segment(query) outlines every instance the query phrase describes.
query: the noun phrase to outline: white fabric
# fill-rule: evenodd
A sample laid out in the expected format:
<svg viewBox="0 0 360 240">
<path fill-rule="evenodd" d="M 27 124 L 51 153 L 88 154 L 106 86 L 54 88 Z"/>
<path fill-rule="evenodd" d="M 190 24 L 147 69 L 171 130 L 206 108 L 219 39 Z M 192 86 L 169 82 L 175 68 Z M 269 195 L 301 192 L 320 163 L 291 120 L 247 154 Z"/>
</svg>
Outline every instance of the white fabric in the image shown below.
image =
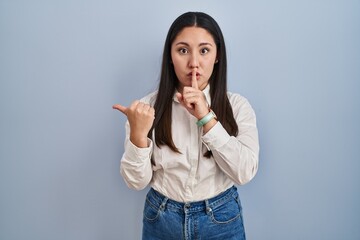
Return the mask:
<svg viewBox="0 0 360 240">
<path fill-rule="evenodd" d="M 257 172 L 258 166 L 259 145 L 255 114 L 248 100 L 238 94 L 228 92 L 228 97 L 233 110 L 234 116 L 239 128 L 238 137 L 230 136 L 219 122 L 203 136 L 202 128 L 196 125 L 197 119 L 190 114 L 178 101 L 175 95 L 173 99 L 172 114 L 172 136 L 176 147 L 180 150 L 181 154 L 174 152 L 165 145 L 157 147 L 154 140 L 148 139 L 148 148 L 139 148 L 132 144 L 129 138 L 130 131 L 128 121 L 126 127 L 125 151 L 121 160 L 120 171 L 128 187 L 138 190 L 144 189 L 149 183 L 156 190 L 171 199 L 182 202 L 198 201 L 210 198 L 224 191 L 235 184 L 243 185 L 251 180 Z M 157 92 L 145 96 L 141 101 L 153 105 L 155 101 Z M 209 85 L 203 91 L 210 106 Z M 209 148 L 213 155 L 210 159 L 202 155 Z"/>
</svg>

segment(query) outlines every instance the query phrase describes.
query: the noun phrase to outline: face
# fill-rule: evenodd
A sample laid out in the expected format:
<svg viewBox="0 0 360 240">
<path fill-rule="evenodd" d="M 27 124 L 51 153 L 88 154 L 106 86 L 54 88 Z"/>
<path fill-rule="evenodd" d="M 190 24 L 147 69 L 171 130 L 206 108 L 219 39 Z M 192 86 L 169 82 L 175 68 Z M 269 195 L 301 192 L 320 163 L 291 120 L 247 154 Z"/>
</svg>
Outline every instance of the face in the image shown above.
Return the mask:
<svg viewBox="0 0 360 240">
<path fill-rule="evenodd" d="M 184 86 L 191 86 L 192 72 L 195 68 L 199 89 L 202 90 L 206 87 L 213 70 L 217 55 L 217 50 L 216 45 L 212 36 L 207 30 L 199 27 L 185 27 L 176 37 L 171 46 L 171 55 L 172 61 L 176 75 L 179 81 L 179 86 L 178 91 L 181 92 Z"/>
</svg>

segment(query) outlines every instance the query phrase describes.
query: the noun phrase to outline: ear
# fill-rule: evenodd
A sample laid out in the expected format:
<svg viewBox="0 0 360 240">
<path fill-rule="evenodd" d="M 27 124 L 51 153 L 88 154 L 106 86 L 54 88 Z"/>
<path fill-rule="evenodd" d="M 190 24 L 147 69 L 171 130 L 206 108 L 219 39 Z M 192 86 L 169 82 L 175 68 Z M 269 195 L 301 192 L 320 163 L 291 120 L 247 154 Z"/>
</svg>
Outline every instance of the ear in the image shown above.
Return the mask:
<svg viewBox="0 0 360 240">
<path fill-rule="evenodd" d="M 218 59 L 216 59 L 215 62 L 216 65 L 218 63 Z"/>
</svg>

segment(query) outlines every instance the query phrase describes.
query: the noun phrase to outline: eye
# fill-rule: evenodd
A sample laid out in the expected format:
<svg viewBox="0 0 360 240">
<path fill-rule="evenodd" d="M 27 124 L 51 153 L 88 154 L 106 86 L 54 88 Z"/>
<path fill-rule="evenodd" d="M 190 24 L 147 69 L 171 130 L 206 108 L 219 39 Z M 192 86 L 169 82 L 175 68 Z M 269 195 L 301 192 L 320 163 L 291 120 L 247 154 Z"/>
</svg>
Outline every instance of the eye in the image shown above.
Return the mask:
<svg viewBox="0 0 360 240">
<path fill-rule="evenodd" d="M 209 49 L 207 48 L 202 48 L 200 52 L 202 55 L 203 55 L 209 52 Z"/>
<path fill-rule="evenodd" d="M 179 54 L 187 54 L 188 53 L 188 49 L 184 48 L 180 48 L 178 51 L 181 53 Z"/>
</svg>

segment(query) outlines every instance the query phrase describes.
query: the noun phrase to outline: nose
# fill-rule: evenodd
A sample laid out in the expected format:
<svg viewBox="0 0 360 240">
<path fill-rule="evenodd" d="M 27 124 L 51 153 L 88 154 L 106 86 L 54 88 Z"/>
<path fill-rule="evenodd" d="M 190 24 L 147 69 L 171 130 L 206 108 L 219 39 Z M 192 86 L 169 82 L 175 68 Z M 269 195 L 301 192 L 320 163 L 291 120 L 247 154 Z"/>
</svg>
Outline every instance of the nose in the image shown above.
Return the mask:
<svg viewBox="0 0 360 240">
<path fill-rule="evenodd" d="M 192 68 L 198 68 L 199 66 L 199 58 L 196 53 L 192 53 L 190 56 L 189 63 L 189 67 Z"/>
</svg>

